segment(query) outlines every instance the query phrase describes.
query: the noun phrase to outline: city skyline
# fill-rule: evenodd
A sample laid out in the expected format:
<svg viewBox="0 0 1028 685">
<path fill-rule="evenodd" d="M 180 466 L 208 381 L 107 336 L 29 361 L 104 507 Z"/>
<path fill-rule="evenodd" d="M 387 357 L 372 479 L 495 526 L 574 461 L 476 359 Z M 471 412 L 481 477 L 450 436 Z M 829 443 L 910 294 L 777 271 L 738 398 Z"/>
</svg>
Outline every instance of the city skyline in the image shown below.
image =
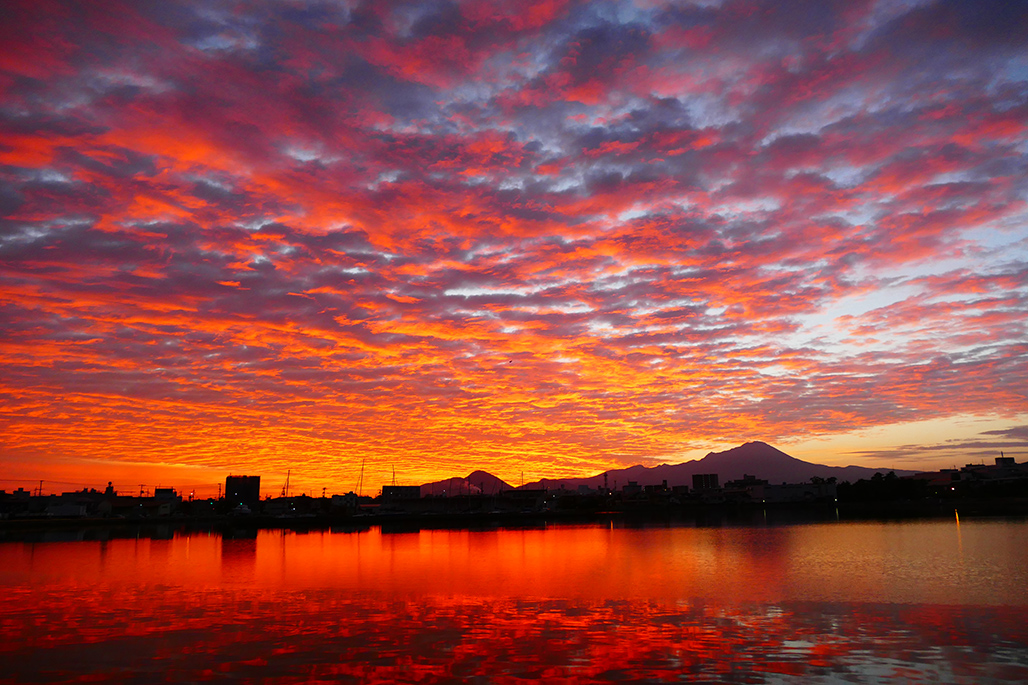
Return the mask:
<svg viewBox="0 0 1028 685">
<path fill-rule="evenodd" d="M 512 14 L 502 2 L 424 3 L 12 3 L 5 9 L 0 74 L 0 476 L 16 481 L 216 484 L 228 473 L 261 473 L 271 487 L 289 471 L 299 489 L 355 484 L 362 469 L 369 484 L 430 482 L 482 468 L 508 482 L 589 475 L 635 464 L 679 463 L 756 439 L 815 463 L 932 470 L 1005 455 L 1026 461 L 1028 438 L 1028 10 L 1005 2 L 540 2 Z"/>
</svg>

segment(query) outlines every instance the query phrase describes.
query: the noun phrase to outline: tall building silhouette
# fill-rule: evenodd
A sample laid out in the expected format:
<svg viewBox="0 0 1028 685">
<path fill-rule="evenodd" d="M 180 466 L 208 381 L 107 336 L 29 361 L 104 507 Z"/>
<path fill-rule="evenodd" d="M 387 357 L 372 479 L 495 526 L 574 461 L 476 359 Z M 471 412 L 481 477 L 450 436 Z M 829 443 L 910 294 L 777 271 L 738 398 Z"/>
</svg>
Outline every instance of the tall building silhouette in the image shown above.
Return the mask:
<svg viewBox="0 0 1028 685">
<path fill-rule="evenodd" d="M 225 498 L 229 503 L 235 506 L 243 504 L 253 507 L 259 504 L 260 498 L 260 476 L 241 476 L 229 475 L 226 479 Z"/>
<path fill-rule="evenodd" d="M 719 488 L 719 481 L 718 474 L 694 474 L 692 477 L 694 490 L 715 490 Z"/>
</svg>

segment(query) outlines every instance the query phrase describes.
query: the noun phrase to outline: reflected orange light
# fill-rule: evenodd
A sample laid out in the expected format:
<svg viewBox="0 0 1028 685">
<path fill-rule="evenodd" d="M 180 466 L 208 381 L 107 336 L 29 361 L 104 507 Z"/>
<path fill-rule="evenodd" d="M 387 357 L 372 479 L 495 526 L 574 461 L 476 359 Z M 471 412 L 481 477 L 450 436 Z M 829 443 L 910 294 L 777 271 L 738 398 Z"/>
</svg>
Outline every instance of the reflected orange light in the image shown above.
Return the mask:
<svg viewBox="0 0 1028 685">
<path fill-rule="evenodd" d="M 885 660 L 907 677 L 948 682 L 955 669 L 971 678 L 1016 682 L 1027 676 L 1028 633 L 1023 620 L 1023 530 L 985 524 L 969 526 L 977 561 L 1013 571 L 1010 581 L 980 590 L 951 575 L 954 560 L 935 575 L 882 566 L 883 577 L 856 588 L 846 583 L 870 570 L 877 554 L 904 543 L 904 561 L 932 563 L 933 551 L 949 554 L 951 523 L 919 525 L 862 524 L 774 529 L 644 529 L 556 527 L 532 530 L 312 533 L 263 532 L 241 537 L 199 534 L 92 542 L 0 543 L 0 584 L 7 600 L 0 605 L 0 651 L 15 682 L 34 674 L 55 683 L 158 671 L 170 679 L 191 681 L 221 675 L 270 681 L 351 676 L 368 682 L 482 676 L 501 683 L 529 678 L 572 682 L 604 680 L 620 674 L 647 680 L 760 679 L 771 675 L 873 674 Z M 866 566 L 843 574 L 823 563 L 829 559 Z M 80 658 L 86 644 L 93 659 Z"/>
</svg>

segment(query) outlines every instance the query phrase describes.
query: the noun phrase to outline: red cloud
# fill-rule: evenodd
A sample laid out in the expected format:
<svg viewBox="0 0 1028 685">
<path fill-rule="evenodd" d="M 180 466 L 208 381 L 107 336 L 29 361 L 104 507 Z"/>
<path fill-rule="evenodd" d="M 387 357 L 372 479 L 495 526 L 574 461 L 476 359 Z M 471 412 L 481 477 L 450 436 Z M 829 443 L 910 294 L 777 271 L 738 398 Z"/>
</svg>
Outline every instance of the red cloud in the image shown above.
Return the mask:
<svg viewBox="0 0 1028 685">
<path fill-rule="evenodd" d="M 328 484 L 352 480 L 355 453 L 377 463 L 403 463 L 410 480 L 431 480 L 479 465 L 509 478 L 511 468 L 557 477 L 648 458 L 670 460 L 703 441 L 774 440 L 957 414 L 1015 415 L 1024 408 L 1024 110 L 1003 39 L 956 41 L 925 31 L 919 13 L 893 23 L 852 2 L 788 21 L 776 6 L 640 7 L 627 19 L 594 4 L 544 3 L 516 12 L 492 2 L 465 3 L 443 15 L 431 7 L 378 6 L 328 15 L 260 5 L 248 16 L 204 12 L 185 1 L 166 10 L 130 3 L 112 13 L 19 5 L 0 62 L 0 299 L 4 450 L 22 464 L 52 456 L 282 470 L 292 464 L 317 464 Z M 907 43 L 881 42 L 897 30 Z"/>
</svg>

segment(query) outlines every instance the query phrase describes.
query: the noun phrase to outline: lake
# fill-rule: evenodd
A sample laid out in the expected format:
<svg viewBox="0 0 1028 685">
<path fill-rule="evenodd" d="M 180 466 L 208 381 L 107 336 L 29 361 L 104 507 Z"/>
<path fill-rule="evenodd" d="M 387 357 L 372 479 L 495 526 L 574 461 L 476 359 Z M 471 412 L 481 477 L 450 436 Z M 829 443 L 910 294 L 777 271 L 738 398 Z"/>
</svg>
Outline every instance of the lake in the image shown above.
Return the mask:
<svg viewBox="0 0 1028 685">
<path fill-rule="evenodd" d="M 316 532 L 262 531 L 242 536 L 167 531 L 154 537 L 0 542 L 0 682 L 393 682 L 564 683 L 671 682 L 1028 682 L 1028 522 L 1021 520 L 830 523 L 748 527 L 627 527 L 619 525 L 551 526 L 531 529 Z"/>
</svg>

